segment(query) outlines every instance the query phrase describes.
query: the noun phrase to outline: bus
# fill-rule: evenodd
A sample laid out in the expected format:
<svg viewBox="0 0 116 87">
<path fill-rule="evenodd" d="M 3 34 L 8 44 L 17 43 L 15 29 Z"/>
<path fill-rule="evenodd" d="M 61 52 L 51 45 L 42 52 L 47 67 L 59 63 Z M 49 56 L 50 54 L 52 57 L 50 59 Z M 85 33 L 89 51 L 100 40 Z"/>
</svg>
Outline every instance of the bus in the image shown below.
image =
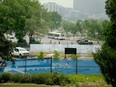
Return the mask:
<svg viewBox="0 0 116 87">
<path fill-rule="evenodd" d="M 65 38 L 64 34 L 55 32 L 49 32 L 48 34 L 48 38 L 53 39 L 61 40 L 65 40 Z"/>
</svg>

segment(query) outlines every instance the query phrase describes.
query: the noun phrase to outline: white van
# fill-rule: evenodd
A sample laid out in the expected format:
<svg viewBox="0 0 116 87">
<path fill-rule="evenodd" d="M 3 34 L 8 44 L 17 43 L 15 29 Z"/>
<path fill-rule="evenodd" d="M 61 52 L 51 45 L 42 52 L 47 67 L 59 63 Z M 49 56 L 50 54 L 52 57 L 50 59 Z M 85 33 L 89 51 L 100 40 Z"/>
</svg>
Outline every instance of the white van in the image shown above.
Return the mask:
<svg viewBox="0 0 116 87">
<path fill-rule="evenodd" d="M 24 48 L 20 47 L 16 47 L 13 51 L 12 54 L 14 56 L 19 56 L 19 57 L 23 56 L 27 56 L 31 53 Z"/>
<path fill-rule="evenodd" d="M 65 40 L 65 38 L 64 34 L 55 32 L 49 32 L 48 34 L 48 38 L 61 40 Z"/>
</svg>

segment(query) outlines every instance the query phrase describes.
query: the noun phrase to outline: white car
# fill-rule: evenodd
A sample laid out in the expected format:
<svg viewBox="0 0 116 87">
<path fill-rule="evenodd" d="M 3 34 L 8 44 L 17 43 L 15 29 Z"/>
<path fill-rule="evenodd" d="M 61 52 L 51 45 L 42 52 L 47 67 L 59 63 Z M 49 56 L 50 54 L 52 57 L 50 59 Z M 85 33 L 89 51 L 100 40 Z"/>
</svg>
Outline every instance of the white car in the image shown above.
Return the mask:
<svg viewBox="0 0 116 87">
<path fill-rule="evenodd" d="M 13 51 L 12 54 L 14 56 L 19 56 L 19 57 L 23 56 L 27 56 L 31 53 L 24 48 L 20 47 L 16 47 Z"/>
</svg>

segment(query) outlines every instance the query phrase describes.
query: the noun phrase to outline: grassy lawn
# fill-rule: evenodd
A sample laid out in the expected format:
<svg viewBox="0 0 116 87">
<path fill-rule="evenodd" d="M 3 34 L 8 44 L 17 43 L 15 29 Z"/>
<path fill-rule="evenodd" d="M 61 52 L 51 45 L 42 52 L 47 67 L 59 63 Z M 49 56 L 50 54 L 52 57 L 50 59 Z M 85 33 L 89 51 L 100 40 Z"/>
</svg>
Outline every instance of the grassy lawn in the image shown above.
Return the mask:
<svg viewBox="0 0 116 87">
<path fill-rule="evenodd" d="M 60 53 L 60 58 L 62 58 L 60 59 L 65 58 L 65 54 L 63 53 L 58 52 Z M 38 56 L 40 53 L 41 52 L 33 52 L 30 54 Z M 55 54 L 53 52 L 51 53 L 47 52 L 43 52 L 45 57 L 46 55 L 50 54 Z M 67 54 L 67 57 L 71 57 L 72 54 Z M 80 57 L 80 53 L 77 53 L 77 57 Z"/>
<path fill-rule="evenodd" d="M 0 84 L 0 87 L 51 87 L 49 86 L 40 85 L 32 84 Z"/>
<path fill-rule="evenodd" d="M 104 77 L 101 75 L 67 75 L 68 79 L 69 77 L 72 82 L 71 84 L 65 84 L 65 86 L 60 86 L 62 85 L 59 86 L 55 86 L 57 85 L 53 86 L 55 85 L 43 85 L 39 84 L 25 83 L 27 84 L 23 83 L 6 83 L 0 84 L 0 87 L 112 87 L 112 86 L 107 84 L 104 80 Z"/>
<path fill-rule="evenodd" d="M 75 82 L 75 86 L 73 87 L 112 87 L 112 86 L 107 84 L 104 80 L 104 77 L 101 75 L 69 75 L 69 77 L 71 80 L 71 81 Z M 70 86 L 69 85 L 69 87 L 70 87 Z"/>
<path fill-rule="evenodd" d="M 0 87 L 113 87 L 111 85 L 107 85 L 105 82 L 79 82 L 75 84 L 67 84 L 64 86 L 51 86 L 47 85 L 49 86 L 45 85 L 41 85 L 31 84 L 0 84 Z"/>
</svg>

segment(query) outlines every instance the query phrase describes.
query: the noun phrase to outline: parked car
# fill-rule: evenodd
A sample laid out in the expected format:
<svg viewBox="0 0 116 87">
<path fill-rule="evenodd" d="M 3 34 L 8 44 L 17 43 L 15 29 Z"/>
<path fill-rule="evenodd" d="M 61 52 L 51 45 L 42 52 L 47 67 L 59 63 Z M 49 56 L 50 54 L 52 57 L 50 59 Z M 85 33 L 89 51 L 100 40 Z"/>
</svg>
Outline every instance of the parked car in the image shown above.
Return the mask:
<svg viewBox="0 0 116 87">
<path fill-rule="evenodd" d="M 92 45 L 94 43 L 85 39 L 79 39 L 81 40 L 77 40 L 77 43 L 81 45 Z"/>
<path fill-rule="evenodd" d="M 27 56 L 31 53 L 24 48 L 20 47 L 15 47 L 17 48 L 13 49 L 12 55 L 15 56 L 20 56 L 18 57 Z"/>
</svg>

